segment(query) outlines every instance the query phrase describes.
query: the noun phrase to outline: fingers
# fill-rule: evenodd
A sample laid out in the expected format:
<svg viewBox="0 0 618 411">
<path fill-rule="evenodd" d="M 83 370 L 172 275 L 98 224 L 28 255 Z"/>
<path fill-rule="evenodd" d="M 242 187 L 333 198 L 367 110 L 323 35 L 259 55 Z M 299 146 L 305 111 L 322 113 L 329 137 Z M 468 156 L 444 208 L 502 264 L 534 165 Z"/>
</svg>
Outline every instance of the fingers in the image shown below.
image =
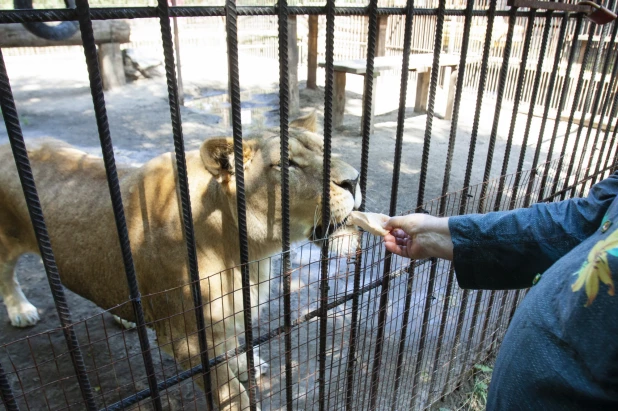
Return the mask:
<svg viewBox="0 0 618 411">
<path fill-rule="evenodd" d="M 410 257 L 410 249 L 412 245 L 412 239 L 406 233 L 399 229 L 395 229 L 384 237 L 384 241 L 385 247 L 389 252 L 405 257 Z"/>
<path fill-rule="evenodd" d="M 392 217 L 386 222 L 385 226 L 387 230 L 398 229 L 396 228 L 401 228 L 404 226 L 407 216 L 394 216 L 396 217 Z"/>
</svg>

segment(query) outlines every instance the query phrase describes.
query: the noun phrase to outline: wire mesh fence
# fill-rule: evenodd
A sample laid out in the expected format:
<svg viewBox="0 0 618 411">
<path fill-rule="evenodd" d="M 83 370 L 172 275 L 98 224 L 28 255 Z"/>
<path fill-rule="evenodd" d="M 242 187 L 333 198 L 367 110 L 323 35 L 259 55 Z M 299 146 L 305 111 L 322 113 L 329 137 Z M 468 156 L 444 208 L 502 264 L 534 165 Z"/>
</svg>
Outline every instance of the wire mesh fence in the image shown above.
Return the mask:
<svg viewBox="0 0 618 411">
<path fill-rule="evenodd" d="M 342 223 L 331 204 L 332 184 L 351 188 L 354 203 L 356 184 L 365 202 L 369 170 L 370 118 L 364 116 L 360 173 L 350 180 L 337 180 L 341 166 L 331 157 L 336 16 L 368 16 L 367 37 L 364 112 L 370 113 L 378 14 L 403 16 L 403 55 L 390 214 L 399 214 L 398 192 L 405 123 L 407 82 L 413 30 L 419 16 L 435 23 L 433 58 L 416 205 L 408 210 L 442 216 L 510 209 L 582 195 L 595 182 L 612 172 L 616 163 L 615 120 L 618 109 L 616 94 L 616 23 L 601 28 L 583 23 L 583 15 L 512 8 L 499 9 L 495 0 L 476 10 L 473 0 L 450 10 L 444 0 L 423 8 L 409 0 L 404 7 L 379 8 L 377 0 L 364 7 L 336 7 L 334 0 L 322 6 L 288 6 L 283 0 L 275 6 L 239 7 L 231 0 L 223 6 L 171 7 L 163 0 L 156 7 L 91 9 L 86 0 L 77 0 L 77 10 L 0 11 L 0 24 L 17 22 L 79 20 L 103 158 L 113 213 L 106 221 L 116 226 L 121 247 L 116 253 L 117 281 L 129 281 L 130 298 L 106 300 L 107 310 L 85 319 L 73 320 L 61 281 L 64 267 L 62 246 L 51 245 L 38 192 L 32 170 L 37 159 L 27 152 L 3 57 L 0 53 L 0 100 L 4 121 L 61 326 L 44 332 L 3 342 L 0 346 L 0 391 L 5 409 L 174 409 L 181 408 L 258 409 L 430 409 L 469 377 L 473 367 L 495 353 L 524 291 L 473 291 L 458 289 L 450 262 L 435 259 L 412 261 L 387 253 L 379 239 L 364 232 L 335 235 L 325 242 L 316 230 Z M 158 17 L 161 29 L 175 151 L 173 156 L 179 237 L 171 253 L 181 255 L 182 284 L 159 286 L 145 282 L 126 215 L 127 192 L 122 191 L 123 168 L 116 169 L 91 20 Z M 239 247 L 223 271 L 201 276 L 202 234 L 194 222 L 190 185 L 193 156 L 185 152 L 175 70 L 170 17 L 225 16 L 233 136 L 224 168 L 235 178 L 234 228 Z M 280 126 L 277 131 L 281 194 L 281 238 L 274 256 L 254 258 L 247 226 L 252 179 L 245 188 L 245 148 L 240 110 L 238 17 L 248 15 L 277 16 L 280 69 Z M 301 140 L 289 128 L 287 18 L 293 14 L 326 15 L 324 142 L 321 157 L 322 203 L 312 217 L 315 244 L 290 245 L 295 215 L 289 177 L 297 165 L 292 147 Z M 444 20 L 449 15 L 464 18 L 459 46 L 460 61 L 441 196 L 427 202 L 425 198 Z M 451 170 L 455 142 L 464 86 L 474 70 L 476 96 L 466 170 Z M 482 100 L 489 93 L 496 104 L 481 184 L 471 185 L 474 155 L 481 116 Z M 477 67 L 468 65 L 473 20 L 483 20 L 490 34 L 497 15 L 509 20 L 503 41 L 496 49 L 491 34 L 484 36 Z M 491 172 L 502 103 L 510 92 L 514 103 L 501 172 Z M 520 104 L 529 101 L 517 169 L 507 174 Z M 529 135 L 536 107 L 543 108 L 538 136 Z M 460 190 L 448 191 L 453 174 L 465 174 Z M 551 71 L 520 69 L 528 65 L 551 66 Z M 543 136 L 549 119 L 554 123 L 551 139 Z M 576 36 L 588 31 L 588 42 L 581 45 Z M 566 122 L 566 131 L 560 145 L 556 135 Z M 124 320 L 125 330 L 114 323 L 113 314 Z M 539 44 L 537 55 L 528 54 L 532 43 Z M 495 67 L 491 64 L 494 54 L 502 58 Z M 527 161 L 526 150 L 530 145 L 533 158 Z M 364 201 L 354 207 L 364 210 Z"/>
</svg>

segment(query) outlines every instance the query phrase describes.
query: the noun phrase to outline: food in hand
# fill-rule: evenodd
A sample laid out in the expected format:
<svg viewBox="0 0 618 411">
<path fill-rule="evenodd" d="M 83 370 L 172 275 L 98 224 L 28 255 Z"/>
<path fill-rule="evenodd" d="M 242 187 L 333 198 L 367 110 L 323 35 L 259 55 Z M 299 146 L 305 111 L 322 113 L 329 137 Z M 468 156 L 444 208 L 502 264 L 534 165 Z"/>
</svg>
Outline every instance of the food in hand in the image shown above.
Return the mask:
<svg viewBox="0 0 618 411">
<path fill-rule="evenodd" d="M 389 221 L 390 217 L 384 214 L 367 212 L 352 211 L 350 215 L 350 222 L 355 225 L 359 226 L 372 234 L 378 236 L 385 236 L 389 232 L 384 228 L 385 224 Z"/>
</svg>

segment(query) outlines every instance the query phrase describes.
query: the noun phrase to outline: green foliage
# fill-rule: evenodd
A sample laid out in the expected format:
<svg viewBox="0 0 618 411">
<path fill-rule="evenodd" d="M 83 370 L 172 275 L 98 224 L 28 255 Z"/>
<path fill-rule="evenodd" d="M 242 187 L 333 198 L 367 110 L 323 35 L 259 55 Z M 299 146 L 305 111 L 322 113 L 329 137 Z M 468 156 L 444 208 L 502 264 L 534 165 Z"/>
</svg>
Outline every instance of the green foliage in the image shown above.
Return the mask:
<svg viewBox="0 0 618 411">
<path fill-rule="evenodd" d="M 474 368 L 481 371 L 485 373 L 489 373 L 493 372 L 493 369 L 490 367 L 486 365 L 480 364 L 476 364 L 475 363 Z"/>
<path fill-rule="evenodd" d="M 491 375 L 493 371 L 492 367 L 482 364 L 475 364 L 474 369 L 479 371 L 475 376 L 474 384 L 472 390 L 468 395 L 463 408 L 467 410 L 478 411 L 485 410 L 487 402 L 488 390 L 491 379 Z"/>
</svg>

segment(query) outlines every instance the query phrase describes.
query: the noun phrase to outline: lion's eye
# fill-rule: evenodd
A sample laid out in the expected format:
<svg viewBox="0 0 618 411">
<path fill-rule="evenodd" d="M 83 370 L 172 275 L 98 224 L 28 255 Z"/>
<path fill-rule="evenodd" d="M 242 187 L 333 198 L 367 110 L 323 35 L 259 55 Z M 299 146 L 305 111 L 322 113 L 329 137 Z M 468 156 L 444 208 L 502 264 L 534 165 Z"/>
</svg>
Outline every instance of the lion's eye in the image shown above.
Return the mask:
<svg viewBox="0 0 618 411">
<path fill-rule="evenodd" d="M 292 167 L 296 168 L 300 167 L 298 163 L 294 162 L 293 160 L 289 160 L 289 166 Z M 276 164 L 271 165 L 273 166 L 271 167 L 277 168 L 275 169 L 280 169 L 281 167 L 281 162 L 280 162 Z"/>
</svg>

